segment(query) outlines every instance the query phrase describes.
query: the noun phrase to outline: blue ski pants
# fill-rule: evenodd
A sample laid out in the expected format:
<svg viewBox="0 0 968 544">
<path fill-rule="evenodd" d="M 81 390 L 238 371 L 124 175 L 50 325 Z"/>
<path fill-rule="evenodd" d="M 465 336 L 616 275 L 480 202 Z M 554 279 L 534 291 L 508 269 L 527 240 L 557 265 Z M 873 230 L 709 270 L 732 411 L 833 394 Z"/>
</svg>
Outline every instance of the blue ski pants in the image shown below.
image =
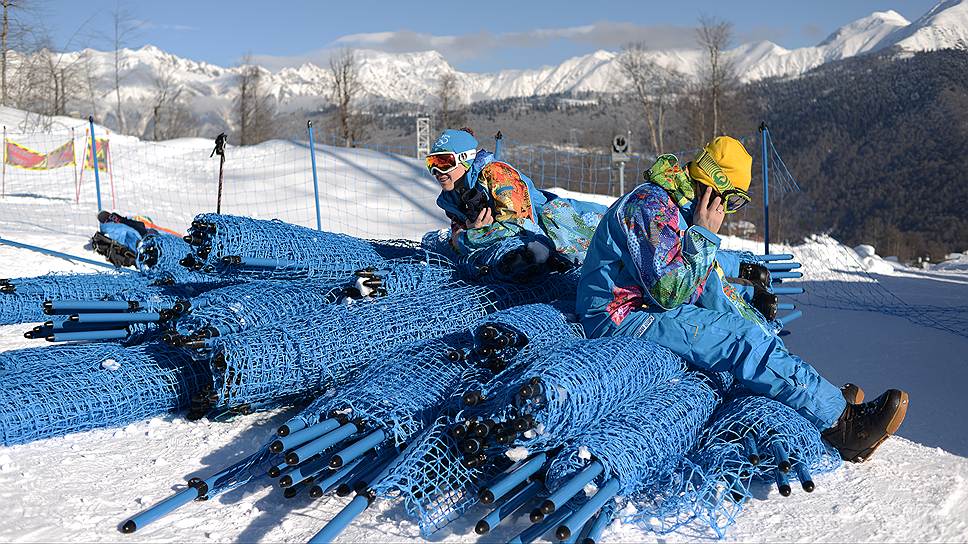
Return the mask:
<svg viewBox="0 0 968 544">
<path fill-rule="evenodd" d="M 833 426 L 846 407 L 846 403 L 839 388 L 824 379 L 812 366 L 790 353 L 779 338 L 766 332 L 737 314 L 711 310 L 691 305 L 683 305 L 675 309 L 659 312 L 638 311 L 628 314 L 617 328 L 611 322 L 604 334 L 637 336 L 667 348 L 680 356 L 688 363 L 702 370 L 731 373 L 740 384 L 753 393 L 774 399 L 792 408 L 822 431 Z"/>
</svg>

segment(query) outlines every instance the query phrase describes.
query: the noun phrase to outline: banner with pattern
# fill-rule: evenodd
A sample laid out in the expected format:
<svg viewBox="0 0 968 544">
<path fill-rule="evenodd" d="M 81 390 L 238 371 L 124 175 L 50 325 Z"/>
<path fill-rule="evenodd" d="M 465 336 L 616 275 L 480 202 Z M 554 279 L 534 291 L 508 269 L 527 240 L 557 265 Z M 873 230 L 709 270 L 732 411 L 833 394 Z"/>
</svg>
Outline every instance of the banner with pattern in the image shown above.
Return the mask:
<svg viewBox="0 0 968 544">
<path fill-rule="evenodd" d="M 109 142 L 107 139 L 96 138 L 95 142 L 97 157 L 96 155 L 98 171 L 108 172 Z M 83 168 L 87 170 L 94 170 L 94 163 L 91 157 L 91 150 L 90 145 L 86 145 L 85 159 Z M 88 144 L 91 142 L 88 138 Z"/>
<path fill-rule="evenodd" d="M 35 151 L 5 138 L 4 143 L 4 163 L 15 167 L 32 170 L 48 170 L 75 165 L 75 158 L 74 141 L 71 140 L 47 153 Z"/>
</svg>

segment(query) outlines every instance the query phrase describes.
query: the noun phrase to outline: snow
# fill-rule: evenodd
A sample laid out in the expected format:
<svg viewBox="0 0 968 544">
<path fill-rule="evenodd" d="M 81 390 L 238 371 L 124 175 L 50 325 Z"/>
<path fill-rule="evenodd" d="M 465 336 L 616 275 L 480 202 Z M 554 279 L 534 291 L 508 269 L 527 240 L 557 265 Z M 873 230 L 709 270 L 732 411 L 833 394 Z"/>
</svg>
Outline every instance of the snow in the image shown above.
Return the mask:
<svg viewBox="0 0 968 544">
<path fill-rule="evenodd" d="M 850 249 L 827 237 L 815 237 L 798 246 L 774 245 L 772 252 L 793 251 L 802 261 L 808 293 L 880 285 L 892 293 L 877 304 L 902 300 L 925 310 L 909 320 L 875 304 L 849 309 L 825 307 L 807 296 L 801 306 L 805 316 L 792 324 L 785 343 L 835 383 L 856 382 L 872 397 L 892 386 L 910 391 L 911 409 L 898 437 L 890 438 L 872 460 L 817 477 L 817 490 L 810 495 L 797 489 L 790 498 L 781 498 L 772 486 L 760 487 L 726 538 L 733 541 L 963 541 L 968 537 L 968 435 L 962 415 L 968 412 L 968 338 L 924 323 L 929 319 L 963 319 L 968 297 L 968 254 L 956 253 L 926 269 L 906 267 L 879 257 L 872 246 Z M 295 410 L 287 409 L 245 417 L 228 422 L 187 421 L 177 416 L 160 417 L 119 428 L 102 429 L 0 449 L 0 541 L 32 542 L 49 541 L 306 541 L 347 503 L 331 495 L 314 501 L 304 495 L 288 501 L 261 480 L 207 502 L 194 502 L 134 534 L 122 536 L 116 527 L 126 518 L 178 490 L 190 476 L 204 476 L 254 451 Z M 327 185 L 323 222 L 367 232 L 363 219 L 380 217 L 395 236 L 416 237 L 439 224 L 433 183 L 416 160 L 372 152 L 326 148 L 334 173 Z M 416 541 L 420 532 L 397 502 L 378 501 L 342 534 L 340 541 Z M 88 257 L 84 224 L 73 230 L 28 229 L 12 220 L 6 202 L 0 210 L 0 236 Z M 0 245 L 0 277 L 30 276 L 53 271 L 96 271 L 94 267 Z M 615 524 L 605 534 L 604 541 L 678 542 L 713 539 L 711 533 L 690 531 L 659 537 L 638 527 Z M 478 542 L 471 528 L 483 511 L 476 510 L 432 537 L 437 542 Z M 161 208 L 197 181 L 190 178 L 168 181 L 139 202 Z M 118 142 L 140 152 L 163 154 L 173 149 L 201 149 L 209 143 L 189 140 L 150 145 L 133 139 Z M 0 351 L 35 345 L 21 336 L 30 325 L 0 326 Z M 173 227 L 184 228 L 190 215 L 207 203 L 191 202 L 161 214 Z M 271 142 L 245 150 L 251 157 L 292 152 L 287 142 Z M 309 200 L 313 187 L 303 179 L 286 187 L 285 197 L 300 202 Z M 272 177 L 274 165 L 257 161 L 244 169 L 250 178 Z M 760 243 L 726 236 L 725 247 L 760 251 Z M 521 521 L 513 527 L 501 527 L 485 540 L 507 539 L 523 526 Z M 25 210 L 40 214 L 48 204 L 42 199 L 23 198 Z M 418 184 L 403 198 L 392 190 L 403 183 Z M 307 215 L 280 204 L 279 209 L 305 222 Z M 79 209 L 77 216 L 91 221 L 92 208 Z M 257 202 L 245 202 L 255 211 L 272 212 Z M 409 220 L 392 222 L 397 213 Z M 608 197 L 593 197 L 608 205 Z"/>
</svg>

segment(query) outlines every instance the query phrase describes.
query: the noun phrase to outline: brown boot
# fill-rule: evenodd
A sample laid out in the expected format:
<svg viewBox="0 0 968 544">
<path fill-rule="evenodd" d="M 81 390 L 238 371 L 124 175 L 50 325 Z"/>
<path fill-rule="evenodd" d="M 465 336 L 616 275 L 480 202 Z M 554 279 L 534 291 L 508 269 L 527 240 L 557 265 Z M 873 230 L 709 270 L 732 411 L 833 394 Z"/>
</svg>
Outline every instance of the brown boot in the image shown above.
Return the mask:
<svg viewBox="0 0 968 544">
<path fill-rule="evenodd" d="M 905 417 L 909 402 L 908 394 L 902 390 L 891 389 L 872 401 L 862 404 L 849 404 L 833 427 L 823 431 L 822 436 L 828 443 L 839 451 L 843 459 L 852 462 L 862 462 L 869 458 L 884 440 L 897 431 Z"/>
<path fill-rule="evenodd" d="M 848 404 L 862 404 L 865 397 L 865 394 L 863 390 L 860 386 L 850 383 L 846 383 L 840 388 L 844 398 Z"/>
</svg>

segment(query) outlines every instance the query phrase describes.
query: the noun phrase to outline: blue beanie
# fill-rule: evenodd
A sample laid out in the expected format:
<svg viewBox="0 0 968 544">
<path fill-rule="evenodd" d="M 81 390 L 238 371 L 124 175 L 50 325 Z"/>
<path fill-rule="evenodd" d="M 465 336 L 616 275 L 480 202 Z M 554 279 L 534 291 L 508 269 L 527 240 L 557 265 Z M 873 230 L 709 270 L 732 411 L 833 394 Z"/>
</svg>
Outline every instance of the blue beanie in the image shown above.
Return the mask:
<svg viewBox="0 0 968 544">
<path fill-rule="evenodd" d="M 478 141 L 469 133 L 463 130 L 447 129 L 436 139 L 431 148 L 431 153 L 450 151 L 458 154 L 464 152 L 471 150 L 476 150 L 478 146 Z"/>
</svg>

